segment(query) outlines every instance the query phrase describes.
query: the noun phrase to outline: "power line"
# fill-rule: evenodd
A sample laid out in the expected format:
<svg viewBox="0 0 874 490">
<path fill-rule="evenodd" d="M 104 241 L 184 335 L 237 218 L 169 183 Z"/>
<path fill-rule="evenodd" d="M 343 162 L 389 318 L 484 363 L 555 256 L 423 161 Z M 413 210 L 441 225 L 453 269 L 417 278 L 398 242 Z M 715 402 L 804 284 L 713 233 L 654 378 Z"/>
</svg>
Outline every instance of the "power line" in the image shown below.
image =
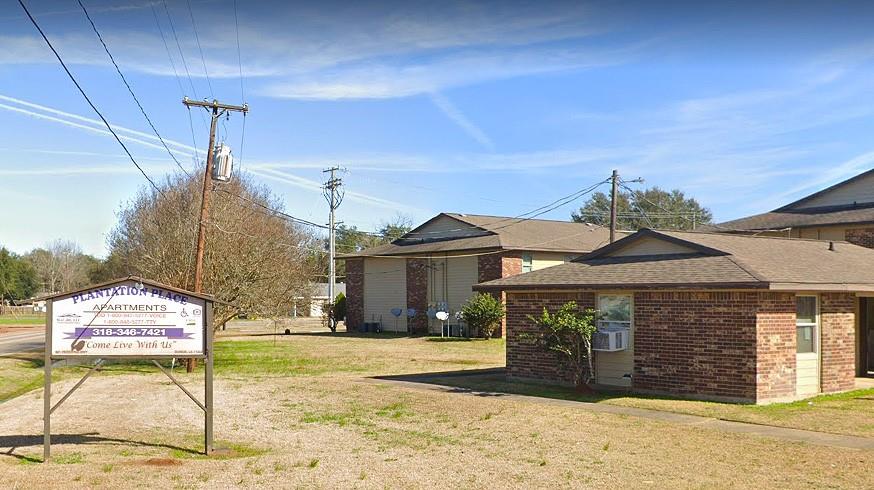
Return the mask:
<svg viewBox="0 0 874 490">
<path fill-rule="evenodd" d="M 187 64 L 174 24 L 166 0 L 161 0 L 175 41 L 180 55 L 181 60 L 193 94 L 195 98 L 199 98 L 191 76 Z M 206 127 L 206 123 L 205 116 L 201 113 L 202 124 Z"/>
<path fill-rule="evenodd" d="M 319 228 L 324 229 L 329 229 L 328 226 L 319 224 L 293 216 L 282 211 L 270 207 L 253 199 L 218 188 L 217 191 L 236 197 L 239 199 L 249 202 L 271 213 L 270 216 L 279 217 L 295 223 Z"/>
<path fill-rule="evenodd" d="M 151 119 L 146 112 L 114 58 L 86 8 L 81 0 L 77 0 L 78 3 L 89 22 L 91 26 L 101 43 L 104 49 L 116 70 L 133 99 L 154 133 L 160 141 L 170 156 L 176 164 L 186 175 L 190 175 L 177 159 L 157 130 Z"/>
<path fill-rule="evenodd" d="M 438 233 L 443 234 L 447 232 L 474 230 L 481 230 L 485 228 L 510 221 L 515 222 L 489 229 L 492 231 L 512 226 L 525 221 L 530 220 L 559 208 L 593 191 L 611 179 L 607 178 L 589 186 L 562 197 L 547 204 L 513 217 L 508 217 L 497 219 L 497 220 L 477 225 L 470 225 L 454 229 L 428 232 L 410 232 L 406 235 L 426 235 Z"/>
<path fill-rule="evenodd" d="M 239 25 L 238 18 L 237 1 L 235 0 L 233 2 L 234 14 L 235 25 L 236 41 L 238 58 L 239 74 L 240 78 L 241 98 L 241 102 L 245 103 L 245 97 L 244 82 L 241 59 L 241 54 L 239 36 Z"/>
<path fill-rule="evenodd" d="M 208 84 L 211 98 L 213 97 L 213 91 L 210 79 L 207 68 L 206 62 L 200 42 L 195 20 L 191 6 L 190 0 L 186 0 L 187 5 L 189 12 L 196 41 L 200 55 L 202 60 L 204 71 L 205 76 Z"/>
<path fill-rule="evenodd" d="M 161 27 L 156 8 L 154 3 L 152 3 L 151 8 L 159 33 L 165 47 L 171 67 L 180 90 L 180 95 L 184 97 L 185 95 L 183 86 L 170 51 L 169 46 L 167 42 L 162 28 Z"/>
<path fill-rule="evenodd" d="M 235 0 L 233 2 L 235 26 L 236 42 L 237 51 L 241 96 L 241 102 L 245 103 L 246 101 L 244 85 L 244 81 L 241 58 L 238 15 L 237 1 Z M 244 114 L 243 117 L 238 166 L 240 171 L 242 171 L 244 140 L 245 142 L 246 114 Z"/>
<path fill-rule="evenodd" d="M 103 115 L 97 108 L 80 85 L 48 38 L 28 9 L 22 0 L 18 0 L 20 5 L 34 26 L 38 31 L 63 68 L 65 72 L 92 109 L 100 118 L 110 132 L 125 152 L 135 166 L 157 192 L 162 194 L 163 192 L 145 172 L 133 157 L 131 153 Z"/>
</svg>

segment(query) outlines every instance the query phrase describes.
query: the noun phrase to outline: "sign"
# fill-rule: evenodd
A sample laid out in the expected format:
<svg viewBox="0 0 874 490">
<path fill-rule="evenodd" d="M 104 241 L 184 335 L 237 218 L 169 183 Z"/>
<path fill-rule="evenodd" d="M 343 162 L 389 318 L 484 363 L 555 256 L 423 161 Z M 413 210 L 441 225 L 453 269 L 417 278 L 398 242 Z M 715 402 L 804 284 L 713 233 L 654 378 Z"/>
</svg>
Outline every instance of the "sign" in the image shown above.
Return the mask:
<svg viewBox="0 0 874 490">
<path fill-rule="evenodd" d="M 177 291 L 131 280 L 90 289 L 59 297 L 53 300 L 52 308 L 51 355 L 64 357 L 83 356 L 95 357 L 110 356 L 151 357 L 157 356 L 192 357 L 204 355 L 205 301 Z"/>
</svg>

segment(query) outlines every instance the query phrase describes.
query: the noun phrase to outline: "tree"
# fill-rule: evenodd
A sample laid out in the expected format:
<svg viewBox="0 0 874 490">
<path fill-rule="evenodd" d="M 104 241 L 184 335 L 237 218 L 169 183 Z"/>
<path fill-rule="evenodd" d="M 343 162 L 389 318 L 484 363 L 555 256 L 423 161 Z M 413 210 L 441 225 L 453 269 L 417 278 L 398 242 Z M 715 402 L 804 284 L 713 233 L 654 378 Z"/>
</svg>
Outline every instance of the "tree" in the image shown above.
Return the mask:
<svg viewBox="0 0 874 490">
<path fill-rule="evenodd" d="M 222 325 L 239 311 L 258 316 L 273 317 L 288 314 L 295 297 L 304 297 L 316 272 L 311 259 L 312 250 L 319 242 L 311 232 L 268 211 L 264 207 L 281 210 L 282 204 L 267 188 L 255 185 L 244 175 L 229 182 L 216 185 L 206 232 L 203 284 L 204 292 L 214 295 L 218 300 L 231 304 L 233 308 L 217 305 L 216 326 Z M 193 288 L 194 256 L 199 214 L 202 176 L 185 176 L 176 174 L 159 186 L 160 192 L 145 188 L 118 213 L 119 221 L 109 238 L 110 258 L 118 270 L 189 290 Z"/>
<path fill-rule="evenodd" d="M 399 213 L 392 221 L 382 221 L 376 233 L 360 230 L 354 226 L 338 225 L 336 233 L 336 249 L 338 254 L 354 253 L 380 245 L 392 242 L 412 230 L 412 219 Z M 327 278 L 328 270 L 327 256 L 323 254 L 319 257 L 320 269 L 324 270 L 324 277 Z M 345 277 L 345 266 L 344 262 L 337 262 L 336 267 L 336 273 L 338 277 Z M 324 248 L 327 252 L 327 240 Z"/>
<path fill-rule="evenodd" d="M 669 192 L 656 187 L 643 190 L 622 191 L 617 194 L 617 228 L 625 230 L 637 230 L 644 227 L 671 230 L 688 230 L 712 222 L 712 212 L 707 208 L 702 206 L 693 198 L 687 198 L 682 191 L 675 189 Z M 597 192 L 590 197 L 578 211 L 572 213 L 572 220 L 576 222 L 586 222 L 609 227 L 610 219 L 610 197 L 602 192 Z"/>
<path fill-rule="evenodd" d="M 72 241 L 58 239 L 50 243 L 44 248 L 37 248 L 28 253 L 25 257 L 32 265 L 36 272 L 43 293 L 53 293 L 73 290 L 87 285 L 91 282 L 90 271 L 100 260 L 83 253 L 78 244 Z"/>
<path fill-rule="evenodd" d="M 491 338 L 505 314 L 505 310 L 503 305 L 499 299 L 492 295 L 487 293 L 476 293 L 461 307 L 461 315 L 463 319 L 467 324 L 469 328 L 477 330 L 481 336 L 487 339 Z"/>
<path fill-rule="evenodd" d="M 389 243 L 399 238 L 412 230 L 412 219 L 409 217 L 398 213 L 392 221 L 383 221 L 380 225 L 378 231 L 381 243 Z"/>
<path fill-rule="evenodd" d="M 540 317 L 528 316 L 537 328 L 537 332 L 520 334 L 521 340 L 531 342 L 545 350 L 557 353 L 567 362 L 571 365 L 574 383 L 577 389 L 592 383 L 594 374 L 592 350 L 592 337 L 597 329 L 596 323 L 599 316 L 596 310 L 590 308 L 580 309 L 575 301 L 570 301 L 561 306 L 556 313 L 550 314 L 545 307 Z"/>
<path fill-rule="evenodd" d="M 0 247 L 0 300 L 5 300 L 10 301 L 29 298 L 35 293 L 37 286 L 36 274 L 33 268 L 28 262 L 17 255 L 9 251 L 4 247 Z"/>
</svg>

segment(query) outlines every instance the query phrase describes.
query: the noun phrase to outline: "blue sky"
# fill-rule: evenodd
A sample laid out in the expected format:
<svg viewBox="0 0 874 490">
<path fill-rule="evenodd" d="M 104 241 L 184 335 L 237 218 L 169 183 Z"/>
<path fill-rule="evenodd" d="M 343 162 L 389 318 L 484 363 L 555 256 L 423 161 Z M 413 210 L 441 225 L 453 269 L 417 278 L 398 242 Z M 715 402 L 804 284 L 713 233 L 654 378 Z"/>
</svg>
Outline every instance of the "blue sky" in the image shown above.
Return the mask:
<svg viewBox="0 0 874 490">
<path fill-rule="evenodd" d="M 861 2 L 736 2 L 722 6 L 693 2 L 238 2 L 241 65 L 238 61 L 232 0 L 191 1 L 202 57 L 185 0 L 166 3 L 186 62 L 181 57 L 162 1 L 85 0 L 87 8 L 153 121 L 186 166 L 193 169 L 192 146 L 206 146 L 205 118 L 184 108 L 181 97 L 215 97 L 230 103 L 249 103 L 241 168 L 284 199 L 288 213 L 317 222 L 327 221 L 327 207 L 318 187 L 327 165 L 344 165 L 347 196 L 338 214 L 341 221 L 368 230 L 402 212 L 419 222 L 442 210 L 515 216 L 603 179 L 616 167 L 625 178 L 643 177 L 648 185 L 682 189 L 712 209 L 719 221 L 767 210 L 874 166 L 874 6 Z M 0 243 L 20 253 L 59 237 L 76 240 L 86 252 L 101 256 L 118 208 L 146 183 L 78 94 L 14 0 L 0 10 L 0 199 Z M 160 179 L 176 167 L 155 139 L 111 65 L 75 0 L 28 2 L 32 11 L 97 106 L 127 139 L 128 147 L 153 179 Z M 220 129 L 239 159 L 242 117 L 234 115 Z M 566 220 L 574 206 L 566 206 L 544 217 Z M 168 43 L 172 65 L 156 24 L 156 15 Z"/>
</svg>

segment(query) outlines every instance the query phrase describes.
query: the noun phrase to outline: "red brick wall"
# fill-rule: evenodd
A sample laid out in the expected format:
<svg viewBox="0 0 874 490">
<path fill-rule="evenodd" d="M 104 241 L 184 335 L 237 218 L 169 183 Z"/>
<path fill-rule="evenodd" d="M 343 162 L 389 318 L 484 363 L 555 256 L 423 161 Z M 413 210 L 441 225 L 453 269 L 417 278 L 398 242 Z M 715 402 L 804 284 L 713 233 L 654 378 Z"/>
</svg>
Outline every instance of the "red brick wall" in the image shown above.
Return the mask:
<svg viewBox="0 0 874 490">
<path fill-rule="evenodd" d="M 501 277 L 508 277 L 517 275 L 522 273 L 522 257 L 518 254 L 504 254 L 502 258 L 502 268 Z"/>
<path fill-rule="evenodd" d="M 796 346 L 797 338 L 795 322 L 795 295 L 791 293 L 763 293 L 759 293 L 761 298 L 756 320 L 757 336 L 757 399 L 761 401 L 772 399 L 787 399 L 795 396 L 797 376 L 796 369 Z"/>
<path fill-rule="evenodd" d="M 427 300 L 428 282 L 428 260 L 419 258 L 408 258 L 406 261 L 406 304 L 407 308 L 416 308 L 416 315 L 412 318 L 408 318 L 408 329 L 413 333 L 427 333 L 428 329 L 428 323 L 427 312 L 428 304 Z"/>
<path fill-rule="evenodd" d="M 565 303 L 574 299 L 581 307 L 594 307 L 594 292 L 577 292 L 511 293 L 507 294 L 507 314 L 506 323 L 507 333 L 506 356 L 507 370 L 509 377 L 539 379 L 553 382 L 572 383 L 573 379 L 572 372 L 558 355 L 521 340 L 518 335 L 523 332 L 533 333 L 537 330 L 527 315 L 539 316 L 545 307 L 552 313 Z"/>
<path fill-rule="evenodd" d="M 755 401 L 795 396 L 795 303 L 793 294 L 769 292 L 671 292 L 648 291 L 634 293 L 634 316 L 635 320 L 633 390 Z M 568 301 L 575 300 L 582 306 L 595 307 L 595 291 L 567 292 L 509 293 L 507 304 L 507 367 L 509 376 L 563 382 L 572 381 L 568 367 L 560 363 L 560 357 L 519 340 L 519 333 L 535 331 L 528 315 L 539 315 L 544 306 L 552 312 Z"/>
<path fill-rule="evenodd" d="M 869 248 L 874 248 L 874 228 L 859 228 L 855 229 L 849 229 L 845 230 L 845 240 L 851 243 Z"/>
<path fill-rule="evenodd" d="M 757 396 L 757 325 L 763 308 L 768 309 L 777 299 L 773 293 L 743 292 L 637 292 L 634 296 L 634 367 L 632 385 L 634 389 L 701 396 L 734 398 L 754 401 Z M 794 332 L 794 305 L 790 295 L 781 295 L 781 307 L 789 316 L 789 331 Z M 794 356 L 791 361 L 794 374 Z"/>
<path fill-rule="evenodd" d="M 345 259 L 346 275 L 347 314 L 345 322 L 347 331 L 357 331 L 358 327 L 363 323 L 364 317 L 363 313 L 364 285 L 365 276 L 364 273 L 364 258 Z"/>
<path fill-rule="evenodd" d="M 855 326 L 856 298 L 850 293 L 824 293 L 820 295 L 821 333 L 821 364 L 822 368 L 821 387 L 823 392 L 832 392 L 849 390 L 854 388 L 855 364 Z"/>
<path fill-rule="evenodd" d="M 483 282 L 502 278 L 520 274 L 522 263 L 521 255 L 512 253 L 493 253 L 495 254 L 482 255 L 478 256 L 478 282 Z M 503 319 L 499 328 L 494 332 L 493 337 L 500 338 L 506 330 L 506 318 Z M 490 293 L 506 305 L 507 301 L 506 293 L 503 292 L 499 293 Z"/>
</svg>

